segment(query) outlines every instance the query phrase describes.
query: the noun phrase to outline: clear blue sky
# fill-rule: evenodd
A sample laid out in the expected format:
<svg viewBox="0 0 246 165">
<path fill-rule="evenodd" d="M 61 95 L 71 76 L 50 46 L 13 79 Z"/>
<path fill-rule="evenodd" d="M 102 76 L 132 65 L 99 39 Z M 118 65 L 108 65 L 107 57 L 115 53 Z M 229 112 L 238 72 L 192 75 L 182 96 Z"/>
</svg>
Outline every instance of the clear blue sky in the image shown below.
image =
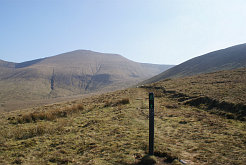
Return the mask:
<svg viewBox="0 0 246 165">
<path fill-rule="evenodd" d="M 121 54 L 127 58 L 135 61 L 142 62 L 165 64 L 178 64 L 196 56 L 215 50 L 246 42 L 246 0 L 0 0 L 0 59 L 14 62 L 18 62 L 56 55 L 62 53 L 79 49 L 86 49 L 100 52 Z"/>
</svg>

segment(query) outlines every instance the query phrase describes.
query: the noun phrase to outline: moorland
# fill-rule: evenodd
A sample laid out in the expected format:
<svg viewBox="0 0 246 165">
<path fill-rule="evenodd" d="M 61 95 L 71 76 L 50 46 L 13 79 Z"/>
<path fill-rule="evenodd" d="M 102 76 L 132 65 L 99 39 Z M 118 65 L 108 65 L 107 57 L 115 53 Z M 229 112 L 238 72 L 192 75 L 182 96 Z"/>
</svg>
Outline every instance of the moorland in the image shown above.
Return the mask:
<svg viewBox="0 0 246 165">
<path fill-rule="evenodd" d="M 92 96 L 85 98 L 72 101 L 47 105 L 18 111 L 1 113 L 0 140 L 0 164 L 139 164 L 144 163 L 144 158 L 148 153 L 148 92 L 154 92 L 155 96 L 155 145 L 154 160 L 159 164 L 181 164 L 180 160 L 184 161 L 189 164 L 244 164 L 246 157 L 246 124 L 242 118 L 232 118 L 227 115 L 213 112 L 220 111 L 226 112 L 216 107 L 208 108 L 206 103 L 200 104 L 187 104 L 187 101 L 203 96 L 212 98 L 220 103 L 226 101 L 237 105 L 245 101 L 236 98 L 245 98 L 245 93 L 241 92 L 232 92 L 224 98 L 221 94 L 221 88 L 225 88 L 227 80 L 234 84 L 233 91 L 240 91 L 244 90 L 243 83 L 245 84 L 245 69 L 225 71 L 179 79 L 168 80 L 146 85 L 136 88 L 130 88 L 113 92 Z M 214 90 L 206 90 L 212 86 Z M 239 81 L 238 76 L 242 77 Z M 237 116 L 236 111 L 233 115 Z"/>
</svg>

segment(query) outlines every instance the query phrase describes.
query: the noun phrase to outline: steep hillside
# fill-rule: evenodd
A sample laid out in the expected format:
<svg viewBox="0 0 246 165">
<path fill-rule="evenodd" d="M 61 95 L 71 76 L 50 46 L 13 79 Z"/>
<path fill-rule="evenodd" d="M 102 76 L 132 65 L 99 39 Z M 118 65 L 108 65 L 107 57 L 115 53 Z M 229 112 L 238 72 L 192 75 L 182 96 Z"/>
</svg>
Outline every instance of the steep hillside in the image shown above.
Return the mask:
<svg viewBox="0 0 246 165">
<path fill-rule="evenodd" d="M 49 100 L 52 98 L 72 96 L 94 92 L 103 92 L 128 87 L 162 72 L 172 66 L 166 65 L 158 65 L 137 63 L 127 59 L 119 55 L 113 54 L 98 53 L 96 52 L 85 50 L 78 50 L 76 51 L 70 52 L 51 57 L 20 63 L 10 63 L 2 61 L 0 63 L 1 70 L 0 73 L 0 99 L 1 103 L 0 108 L 7 110 L 9 109 L 13 109 L 22 102 L 27 105 L 34 100 Z"/>
<path fill-rule="evenodd" d="M 246 44 L 241 44 L 224 49 L 216 51 L 200 56 L 194 58 L 187 61 L 168 70 L 144 82 L 145 83 L 150 83 L 169 78 L 181 77 L 195 75 L 202 73 L 206 73 L 213 72 L 221 70 L 227 70 L 239 68 L 246 67 Z"/>
</svg>

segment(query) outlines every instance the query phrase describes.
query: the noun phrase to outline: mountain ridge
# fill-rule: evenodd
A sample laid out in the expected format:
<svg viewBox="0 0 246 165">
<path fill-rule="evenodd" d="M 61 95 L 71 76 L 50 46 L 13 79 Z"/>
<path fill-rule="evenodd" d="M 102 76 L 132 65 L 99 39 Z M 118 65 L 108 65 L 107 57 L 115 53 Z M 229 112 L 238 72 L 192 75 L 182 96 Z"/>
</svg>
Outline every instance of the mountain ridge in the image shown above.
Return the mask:
<svg viewBox="0 0 246 165">
<path fill-rule="evenodd" d="M 195 75 L 203 73 L 215 72 L 216 71 L 225 70 L 238 69 L 236 68 L 246 67 L 246 44 L 239 44 L 241 45 L 237 45 L 223 49 L 215 51 L 199 56 L 196 57 L 186 61 L 153 77 L 143 82 L 144 83 L 151 83 L 165 79 L 170 78 L 175 78 L 189 76 Z"/>
</svg>

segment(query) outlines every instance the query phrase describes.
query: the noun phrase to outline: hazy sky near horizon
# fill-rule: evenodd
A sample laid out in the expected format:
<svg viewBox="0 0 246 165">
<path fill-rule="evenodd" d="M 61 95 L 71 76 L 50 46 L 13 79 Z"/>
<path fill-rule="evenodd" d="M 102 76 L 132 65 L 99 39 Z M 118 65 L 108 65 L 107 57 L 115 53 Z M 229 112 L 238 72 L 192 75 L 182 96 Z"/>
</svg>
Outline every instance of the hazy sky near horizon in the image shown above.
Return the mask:
<svg viewBox="0 0 246 165">
<path fill-rule="evenodd" d="M 13 62 L 21 62 L 55 55 L 79 49 L 85 49 L 99 52 L 120 54 L 127 58 L 138 62 L 162 64 L 179 64 L 191 58 L 216 50 L 239 44 L 246 43 L 246 0 L 0 0 L 0 59 Z"/>
</svg>

